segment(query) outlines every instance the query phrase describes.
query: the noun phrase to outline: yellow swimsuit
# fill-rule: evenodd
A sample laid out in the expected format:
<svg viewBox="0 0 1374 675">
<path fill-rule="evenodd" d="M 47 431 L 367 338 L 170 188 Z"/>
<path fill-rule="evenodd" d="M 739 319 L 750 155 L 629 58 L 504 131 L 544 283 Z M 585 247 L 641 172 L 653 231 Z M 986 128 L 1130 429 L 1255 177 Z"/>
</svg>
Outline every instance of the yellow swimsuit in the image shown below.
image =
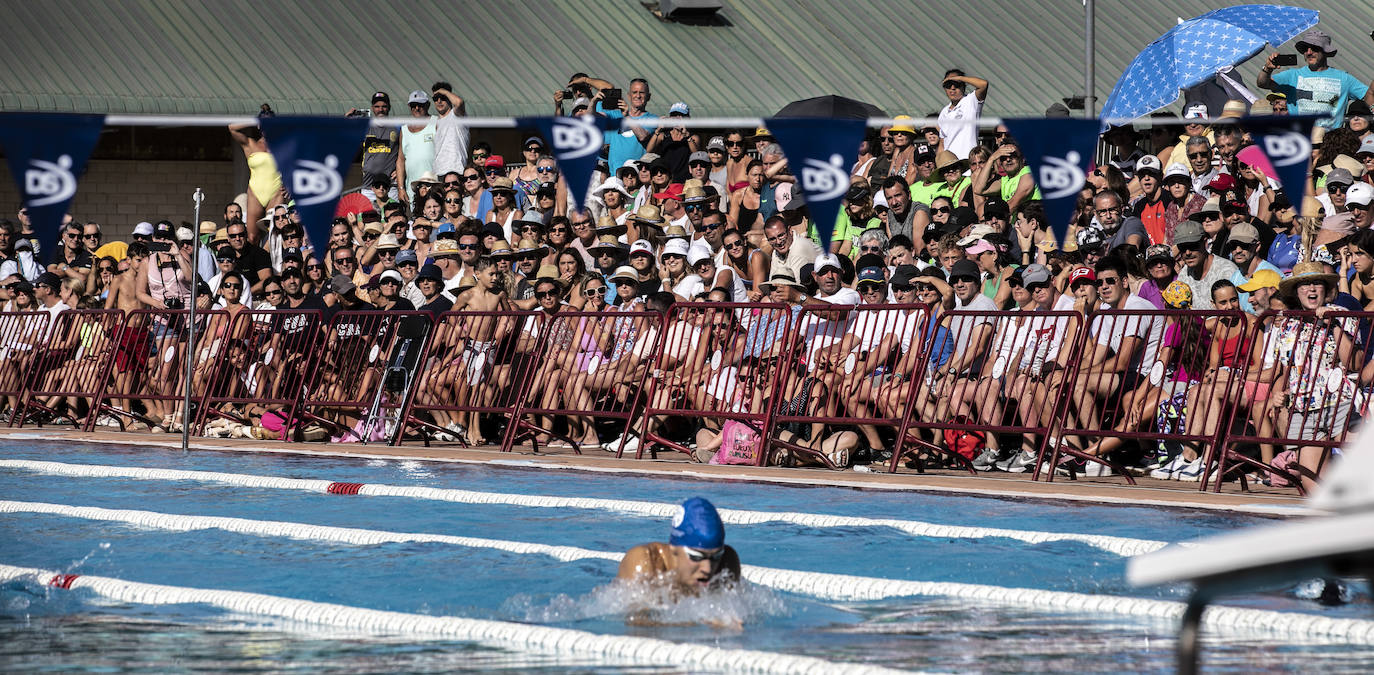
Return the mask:
<svg viewBox="0 0 1374 675">
<path fill-rule="evenodd" d="M 262 206 L 266 207 L 277 194 L 282 185 L 282 179 L 272 155 L 267 152 L 255 152 L 247 156 L 247 164 L 250 170 L 250 179 L 249 184 L 250 190 Z"/>
</svg>

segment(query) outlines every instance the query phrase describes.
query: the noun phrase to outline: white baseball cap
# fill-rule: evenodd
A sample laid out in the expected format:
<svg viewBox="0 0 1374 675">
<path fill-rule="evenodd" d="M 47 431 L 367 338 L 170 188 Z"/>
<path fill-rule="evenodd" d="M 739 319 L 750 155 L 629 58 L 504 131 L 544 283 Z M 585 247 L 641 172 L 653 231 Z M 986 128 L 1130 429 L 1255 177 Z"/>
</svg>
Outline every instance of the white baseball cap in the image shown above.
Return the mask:
<svg viewBox="0 0 1374 675">
<path fill-rule="evenodd" d="M 1181 163 L 1171 163 L 1164 172 L 1163 178 L 1166 179 L 1176 176 L 1186 177 L 1190 178 L 1191 176 L 1188 167 Z"/>
<path fill-rule="evenodd" d="M 422 90 L 414 90 L 409 94 L 408 103 L 412 104 L 429 103 L 430 97 L 427 93 Z"/>
<path fill-rule="evenodd" d="M 690 245 L 687 255 L 688 262 L 690 266 L 695 267 L 699 262 L 712 259 L 712 253 L 708 246 L 700 243 Z"/>
<path fill-rule="evenodd" d="M 1162 168 L 1161 163 L 1157 156 L 1148 154 L 1141 157 L 1137 162 L 1135 166 L 1135 171 L 1138 172 L 1149 170 L 1162 173 Z"/>
<path fill-rule="evenodd" d="M 151 236 L 154 231 L 152 224 L 146 221 L 138 222 L 133 231 L 133 235 L 144 236 Z"/>
<path fill-rule="evenodd" d="M 652 244 L 646 240 L 641 239 L 634 241 L 629 250 L 629 255 L 632 256 L 638 253 L 645 253 L 653 257 L 654 252 Z"/>
<path fill-rule="evenodd" d="M 688 256 L 689 250 L 689 245 L 686 239 L 678 238 L 667 240 L 664 245 L 660 257 L 670 255 L 679 255 L 684 257 Z"/>
<path fill-rule="evenodd" d="M 813 264 L 813 274 L 818 272 L 825 267 L 834 267 L 835 269 L 842 270 L 838 257 L 832 253 L 823 253 L 818 255 Z"/>
<path fill-rule="evenodd" d="M 1361 182 L 1356 182 L 1346 190 L 1347 204 L 1354 204 L 1369 205 L 1374 198 L 1374 187 L 1367 183 Z"/>
</svg>

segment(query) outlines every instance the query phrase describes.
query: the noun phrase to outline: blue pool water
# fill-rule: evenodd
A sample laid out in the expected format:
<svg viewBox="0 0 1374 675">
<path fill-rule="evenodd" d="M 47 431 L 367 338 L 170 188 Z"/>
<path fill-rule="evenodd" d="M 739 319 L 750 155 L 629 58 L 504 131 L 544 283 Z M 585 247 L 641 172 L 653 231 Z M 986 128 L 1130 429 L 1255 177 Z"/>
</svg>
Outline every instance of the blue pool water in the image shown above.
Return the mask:
<svg viewBox="0 0 1374 675">
<path fill-rule="evenodd" d="M 897 598 L 871 602 L 836 602 L 755 587 L 677 607 L 678 619 L 722 612 L 745 619 L 742 632 L 697 625 L 659 627 L 626 626 L 622 602 L 606 590 L 617 565 L 609 560 L 559 561 L 549 557 L 431 543 L 356 546 L 205 530 L 174 532 L 56 515 L 0 513 L 0 563 L 175 586 L 245 591 L 380 610 L 543 624 L 605 634 L 623 634 L 922 670 L 1005 672 L 1044 671 L 1170 671 L 1174 625 L 1166 621 L 979 605 L 956 599 Z M 678 479 L 499 466 L 174 450 L 0 439 L 0 458 L 177 469 L 524 494 L 674 502 L 699 494 L 726 508 L 895 518 L 944 524 L 1109 535 L 1176 542 L 1267 522 L 1264 518 L 1234 514 L 822 487 L 792 487 L 739 481 Z M 339 633 L 196 606 L 148 606 L 108 603 L 81 591 L 54 591 L 15 581 L 0 589 L 0 670 L 305 671 L 500 670 L 515 672 L 641 672 L 654 669 L 578 658 L 517 653 L 462 642 Z M 446 503 L 403 498 L 335 495 L 178 481 L 67 477 L 0 468 L 0 499 L 475 537 L 621 552 L 637 543 L 667 539 L 667 522 L 608 511 Z M 1184 588 L 1134 589 L 1123 584 L 1124 558 L 1080 543 L 1031 544 L 1002 538 L 944 539 L 913 536 L 885 528 L 812 528 L 782 523 L 727 527 L 729 542 L 749 565 L 892 579 L 943 581 L 1175 600 L 1187 597 Z M 1283 643 L 1268 635 L 1208 635 L 1207 667 L 1236 672 L 1279 669 L 1367 672 L 1374 668 L 1374 647 Z M 1374 618 L 1367 592 L 1360 586 L 1354 604 L 1322 608 L 1283 589 L 1224 600 L 1225 604 L 1353 618 Z"/>
</svg>

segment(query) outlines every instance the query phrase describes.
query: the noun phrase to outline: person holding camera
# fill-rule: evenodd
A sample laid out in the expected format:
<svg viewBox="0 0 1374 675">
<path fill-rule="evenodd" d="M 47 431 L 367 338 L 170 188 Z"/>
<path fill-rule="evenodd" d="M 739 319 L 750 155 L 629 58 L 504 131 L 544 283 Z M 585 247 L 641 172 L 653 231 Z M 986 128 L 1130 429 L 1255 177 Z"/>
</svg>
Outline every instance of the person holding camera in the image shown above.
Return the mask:
<svg viewBox="0 0 1374 675">
<path fill-rule="evenodd" d="M 608 81 L 591 77 L 584 73 L 575 73 L 568 84 L 570 91 L 579 84 L 594 89 L 594 110 L 610 119 L 628 118 L 643 122 L 657 120 L 658 116 L 646 111 L 651 97 L 649 82 L 641 77 L 632 80 L 626 96 L 621 97 L 621 91 Z M 612 168 L 623 166 L 626 161 L 639 159 L 646 151 L 645 146 L 656 129 L 653 123 L 642 126 L 627 127 L 620 130 L 609 130 L 605 132 L 605 141 L 608 146 L 607 165 Z"/>
<path fill-rule="evenodd" d="M 1305 67 L 1275 72 L 1281 66 L 1297 66 L 1297 57 L 1272 52 L 1257 76 L 1256 86 L 1285 95 L 1289 115 L 1313 114 L 1328 115 L 1327 119 L 1319 120 L 1317 124 L 1330 130 L 1340 128 L 1344 122 L 1344 115 L 1351 98 L 1362 98 L 1366 103 L 1374 107 L 1374 89 L 1346 72 L 1329 66 L 1328 60 L 1336 55 L 1330 35 L 1320 30 L 1313 29 L 1302 34 L 1294 45 L 1305 63 Z"/>
<path fill-rule="evenodd" d="M 149 256 L 139 269 L 136 285 L 139 300 L 144 306 L 157 310 L 173 310 L 154 313 L 144 325 L 148 327 L 156 346 L 155 368 L 151 374 L 149 386 L 156 394 L 170 395 L 174 393 L 178 341 L 181 329 L 185 324 L 185 317 L 172 313 L 178 310 L 184 310 L 191 294 L 191 284 L 196 278 L 188 248 L 184 249 L 175 246 L 169 230 L 159 228 L 148 246 Z M 149 418 L 160 420 L 162 428 L 170 428 L 174 406 L 164 401 L 148 400 Z"/>
</svg>

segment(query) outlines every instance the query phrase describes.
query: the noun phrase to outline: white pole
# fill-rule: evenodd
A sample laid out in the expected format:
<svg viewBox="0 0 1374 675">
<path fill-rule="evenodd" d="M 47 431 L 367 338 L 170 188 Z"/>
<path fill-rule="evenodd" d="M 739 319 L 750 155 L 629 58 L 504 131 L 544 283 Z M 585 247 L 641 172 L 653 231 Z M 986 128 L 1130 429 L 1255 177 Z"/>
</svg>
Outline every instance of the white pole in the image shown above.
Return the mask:
<svg viewBox="0 0 1374 675">
<path fill-rule="evenodd" d="M 196 355 L 195 344 L 195 312 L 198 286 L 200 281 L 199 272 L 199 253 L 200 249 L 199 228 L 201 206 L 203 199 L 203 190 L 197 187 L 193 195 L 194 205 L 194 217 L 192 225 L 193 238 L 192 271 L 190 286 L 191 292 L 188 305 L 187 336 L 185 352 L 186 365 L 184 386 L 182 448 L 183 452 L 188 452 L 192 419 L 191 406 L 194 360 Z"/>
</svg>

